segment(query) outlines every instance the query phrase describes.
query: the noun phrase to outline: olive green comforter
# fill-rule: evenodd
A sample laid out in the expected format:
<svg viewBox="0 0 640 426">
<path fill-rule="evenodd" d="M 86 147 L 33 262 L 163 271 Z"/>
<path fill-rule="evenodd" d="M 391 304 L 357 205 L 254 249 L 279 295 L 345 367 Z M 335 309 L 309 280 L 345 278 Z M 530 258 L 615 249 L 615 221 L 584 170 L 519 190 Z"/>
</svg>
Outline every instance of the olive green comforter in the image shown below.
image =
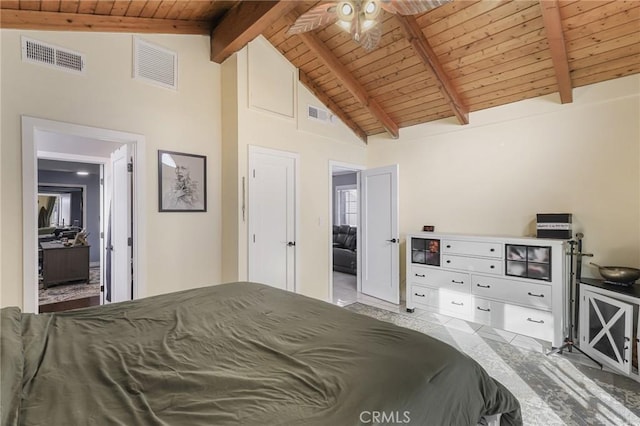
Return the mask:
<svg viewBox="0 0 640 426">
<path fill-rule="evenodd" d="M 422 425 L 475 425 L 482 415 L 502 413 L 501 424 L 521 424 L 519 404 L 512 394 L 485 372 L 475 361 L 448 345 L 423 334 L 357 314 L 329 304 L 262 285 L 241 282 L 185 291 L 133 301 L 57 314 L 23 314 L 16 308 L 2 309 L 1 383 L 2 425 L 320 425 L 399 424 Z"/>
</svg>

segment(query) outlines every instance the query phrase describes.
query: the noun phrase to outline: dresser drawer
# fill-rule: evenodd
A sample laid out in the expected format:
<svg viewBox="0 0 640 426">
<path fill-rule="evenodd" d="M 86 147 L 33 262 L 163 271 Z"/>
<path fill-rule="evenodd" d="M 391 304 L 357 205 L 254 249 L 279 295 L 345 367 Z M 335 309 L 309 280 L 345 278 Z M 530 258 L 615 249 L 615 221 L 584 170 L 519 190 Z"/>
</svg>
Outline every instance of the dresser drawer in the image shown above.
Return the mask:
<svg viewBox="0 0 640 426">
<path fill-rule="evenodd" d="M 474 258 L 454 255 L 442 255 L 442 267 L 451 268 L 461 270 L 499 275 L 502 275 L 503 266 L 503 262 L 500 260 Z"/>
<path fill-rule="evenodd" d="M 471 291 L 470 278 L 469 274 L 429 268 L 420 266 L 412 265 L 411 268 L 411 275 L 407 279 L 408 281 L 433 287 L 445 288 L 468 293 Z"/>
<path fill-rule="evenodd" d="M 407 302 L 407 306 L 412 308 L 416 307 L 426 308 L 433 307 L 434 303 L 428 301 L 434 296 L 431 288 L 422 286 L 413 283 L 408 286 Z"/>
<path fill-rule="evenodd" d="M 554 322 L 552 313 L 551 312 L 491 301 L 491 324 L 492 326 L 516 333 L 552 342 L 554 337 Z"/>
<path fill-rule="evenodd" d="M 441 243 L 441 249 L 443 254 L 451 254 L 490 257 L 493 258 L 502 258 L 503 252 L 503 245 L 499 243 L 482 242 L 449 240 L 443 239 Z"/>
<path fill-rule="evenodd" d="M 432 290 L 431 300 L 432 306 L 438 309 L 441 313 L 464 319 L 470 319 L 471 310 L 473 301 L 473 296 L 469 294 L 455 291 L 451 291 L 444 289 L 439 289 L 437 290 Z"/>
<path fill-rule="evenodd" d="M 540 309 L 548 310 L 552 310 L 552 289 L 551 285 L 540 284 L 506 279 L 482 276 L 471 274 L 472 285 L 471 292 L 475 295 L 487 298 L 500 300 Z"/>
<path fill-rule="evenodd" d="M 423 286 L 416 284 L 412 284 L 410 288 L 410 294 L 407 296 L 411 299 L 407 306 L 435 309 L 442 313 L 460 318 L 469 319 L 472 306 L 473 298 L 471 294 L 458 292 L 440 288 L 432 288 Z"/>
<path fill-rule="evenodd" d="M 484 299 L 477 297 L 473 298 L 472 310 L 471 314 L 472 316 L 471 320 L 477 323 L 488 325 L 492 325 L 491 319 L 492 305 L 492 301 Z"/>
</svg>

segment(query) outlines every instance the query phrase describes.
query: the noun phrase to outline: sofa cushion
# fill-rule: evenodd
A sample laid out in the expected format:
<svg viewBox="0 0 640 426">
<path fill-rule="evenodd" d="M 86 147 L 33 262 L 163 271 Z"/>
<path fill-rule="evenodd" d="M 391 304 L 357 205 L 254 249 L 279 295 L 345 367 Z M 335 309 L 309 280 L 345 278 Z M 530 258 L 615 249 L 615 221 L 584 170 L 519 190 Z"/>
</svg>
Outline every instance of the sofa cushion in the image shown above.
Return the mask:
<svg viewBox="0 0 640 426">
<path fill-rule="evenodd" d="M 344 246 L 348 233 L 350 226 L 348 225 L 341 225 L 339 228 L 338 234 L 336 238 L 336 244 L 337 242 L 340 246 Z"/>
<path fill-rule="evenodd" d="M 356 228 L 351 228 L 351 229 L 345 241 L 344 246 L 346 248 L 350 250 L 356 250 L 357 245 L 357 241 Z"/>
</svg>

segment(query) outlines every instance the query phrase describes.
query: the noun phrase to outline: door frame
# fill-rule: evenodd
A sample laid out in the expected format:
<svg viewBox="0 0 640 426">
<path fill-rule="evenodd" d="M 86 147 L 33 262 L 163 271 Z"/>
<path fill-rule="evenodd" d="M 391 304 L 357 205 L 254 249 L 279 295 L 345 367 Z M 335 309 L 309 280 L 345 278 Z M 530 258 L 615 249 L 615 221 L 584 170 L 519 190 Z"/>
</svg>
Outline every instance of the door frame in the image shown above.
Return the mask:
<svg viewBox="0 0 640 426">
<path fill-rule="evenodd" d="M 132 203 L 134 248 L 133 288 L 134 300 L 146 295 L 146 255 L 143 246 L 147 238 L 144 224 L 146 216 L 146 193 L 144 184 L 146 179 L 145 137 L 142 135 L 114 130 L 68 123 L 23 115 L 21 119 L 22 131 L 22 164 L 23 252 L 23 312 L 38 313 L 38 274 L 37 269 L 38 249 L 37 226 L 37 163 L 38 155 L 50 155 L 54 153 L 37 152 L 36 132 L 41 131 L 83 137 L 96 142 L 109 141 L 131 145 L 136 168 L 134 172 L 133 183 L 135 196 Z M 99 157 L 92 157 L 73 154 L 61 154 L 60 158 L 70 160 L 74 158 L 78 161 L 87 161 L 88 158 L 103 159 Z"/>
<path fill-rule="evenodd" d="M 328 303 L 333 303 L 333 247 L 331 243 L 333 236 L 333 226 L 335 215 L 333 201 L 333 171 L 334 167 L 338 167 L 353 170 L 356 174 L 356 189 L 358 196 L 358 204 L 357 225 L 358 231 L 356 235 L 356 247 L 361 248 L 361 234 L 359 231 L 362 211 L 360 201 L 360 171 L 365 170 L 366 166 L 360 164 L 350 163 L 333 160 L 329 160 L 328 165 L 328 189 L 329 197 L 328 201 L 329 211 L 329 218 L 327 227 L 328 231 L 328 298 Z M 357 293 L 361 293 L 361 275 L 360 270 L 361 260 L 360 255 L 362 251 L 358 249 L 356 257 L 357 271 L 356 277 L 357 289 Z"/>
<path fill-rule="evenodd" d="M 300 215 L 300 157 L 299 153 L 288 151 L 272 149 L 256 145 L 248 145 L 247 156 L 247 175 L 249 175 L 253 167 L 253 154 L 265 154 L 294 160 L 294 184 L 295 188 L 294 193 L 295 200 L 294 205 L 294 231 L 296 246 L 295 244 L 294 269 L 294 282 L 292 288 L 287 287 L 287 290 L 295 293 L 299 293 L 301 248 Z M 250 227 L 252 210 L 250 203 L 247 203 L 247 232 L 246 238 L 247 250 L 246 254 L 247 258 L 246 273 L 248 278 L 251 261 L 250 253 L 251 249 L 251 238 Z M 247 179 L 247 201 L 250 200 L 251 186 L 251 179 Z"/>
</svg>

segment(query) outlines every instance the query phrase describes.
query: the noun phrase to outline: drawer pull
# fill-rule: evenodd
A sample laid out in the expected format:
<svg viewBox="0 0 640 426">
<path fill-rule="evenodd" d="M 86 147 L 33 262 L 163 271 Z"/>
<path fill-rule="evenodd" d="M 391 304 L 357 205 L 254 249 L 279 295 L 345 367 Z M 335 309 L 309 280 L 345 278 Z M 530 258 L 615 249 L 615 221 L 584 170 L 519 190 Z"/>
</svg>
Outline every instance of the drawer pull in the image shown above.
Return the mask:
<svg viewBox="0 0 640 426">
<path fill-rule="evenodd" d="M 490 252 L 495 252 L 495 248 L 490 248 Z"/>
<path fill-rule="evenodd" d="M 530 292 L 526 293 L 530 296 L 544 298 L 544 294 L 534 294 Z"/>
<path fill-rule="evenodd" d="M 491 308 L 482 308 L 479 306 L 477 306 L 477 309 L 481 311 L 488 312 L 492 311 L 489 309 Z"/>
<path fill-rule="evenodd" d="M 477 287 L 486 288 L 491 288 L 491 286 L 489 285 L 485 285 L 477 284 L 476 283 Z"/>
<path fill-rule="evenodd" d="M 527 318 L 527 321 L 535 323 L 544 324 L 544 321 L 542 320 L 534 320 L 530 318 Z"/>
<path fill-rule="evenodd" d="M 451 248 L 451 245 L 447 244 L 449 245 L 446 245 L 446 248 Z"/>
<path fill-rule="evenodd" d="M 464 281 L 457 281 L 452 279 L 451 282 L 457 284 L 464 284 Z"/>
<path fill-rule="evenodd" d="M 425 276 L 426 275 L 422 274 L 415 273 L 416 278 L 417 277 L 421 277 L 424 278 Z"/>
<path fill-rule="evenodd" d="M 459 306 L 463 306 L 464 304 L 463 302 L 459 302 L 451 301 L 451 304 Z"/>
<path fill-rule="evenodd" d="M 425 294 L 414 293 L 415 296 L 422 297 L 426 297 Z"/>
<path fill-rule="evenodd" d="M 451 263 L 451 260 L 446 260 L 446 263 Z"/>
<path fill-rule="evenodd" d="M 495 267 L 495 265 L 490 265 L 490 269 L 494 269 Z"/>
</svg>

